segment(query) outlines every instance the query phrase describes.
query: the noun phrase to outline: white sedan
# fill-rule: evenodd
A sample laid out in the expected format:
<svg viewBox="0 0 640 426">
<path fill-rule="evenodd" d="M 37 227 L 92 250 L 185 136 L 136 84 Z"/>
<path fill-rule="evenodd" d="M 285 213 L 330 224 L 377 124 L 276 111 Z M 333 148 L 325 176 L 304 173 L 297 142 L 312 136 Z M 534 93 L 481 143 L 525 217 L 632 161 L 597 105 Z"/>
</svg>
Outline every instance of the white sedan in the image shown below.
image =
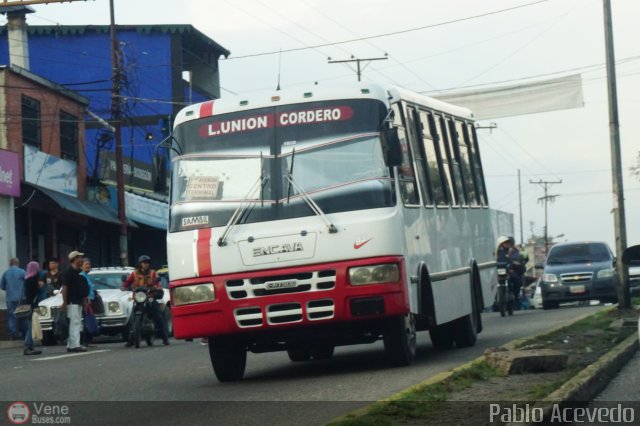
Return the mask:
<svg viewBox="0 0 640 426">
<path fill-rule="evenodd" d="M 123 339 L 127 340 L 129 328 L 128 324 L 133 305 L 132 292 L 119 290 L 124 279 L 134 270 L 130 267 L 109 267 L 105 268 L 94 268 L 89 274 L 95 289 L 97 289 L 103 301 L 105 312 L 96 316 L 100 326 L 101 334 L 110 336 L 121 335 Z M 53 333 L 53 322 L 62 302 L 61 293 L 40 302 L 37 310 L 43 334 L 43 345 L 56 344 L 56 339 Z M 171 311 L 169 301 L 169 290 L 165 289 L 162 299 L 158 300 L 163 310 L 168 330 L 169 336 L 173 335 L 173 327 Z"/>
</svg>

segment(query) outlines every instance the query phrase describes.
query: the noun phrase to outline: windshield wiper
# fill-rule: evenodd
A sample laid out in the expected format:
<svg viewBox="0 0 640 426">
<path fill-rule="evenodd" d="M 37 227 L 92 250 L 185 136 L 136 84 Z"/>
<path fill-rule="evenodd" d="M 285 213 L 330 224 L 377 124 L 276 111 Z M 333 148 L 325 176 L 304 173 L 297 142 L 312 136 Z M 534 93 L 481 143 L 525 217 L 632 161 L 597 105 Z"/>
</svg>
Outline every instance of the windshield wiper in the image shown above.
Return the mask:
<svg viewBox="0 0 640 426">
<path fill-rule="evenodd" d="M 261 175 L 252 186 L 239 207 L 235 210 L 226 226 L 222 235 L 217 241 L 217 245 L 221 247 L 226 245 L 226 238 L 232 229 L 240 220 L 249 206 L 253 204 L 254 200 L 250 200 L 255 194 L 258 189 L 260 189 L 262 198 L 262 192 L 265 185 L 269 178 L 261 174 Z"/>
<path fill-rule="evenodd" d="M 289 183 L 289 190 L 292 185 L 296 191 L 301 195 L 303 199 L 308 205 L 314 213 L 320 217 L 324 221 L 327 226 L 329 233 L 337 233 L 338 231 L 336 227 L 329 221 L 326 215 L 312 198 L 308 194 L 305 190 L 300 187 L 294 180 L 290 170 L 286 177 Z"/>
<path fill-rule="evenodd" d="M 295 146 L 292 151 L 291 162 L 288 174 L 288 176 L 292 176 L 295 157 Z M 287 192 L 287 202 L 288 204 L 290 200 L 291 190 L 291 184 L 290 180 L 288 185 Z"/>
</svg>

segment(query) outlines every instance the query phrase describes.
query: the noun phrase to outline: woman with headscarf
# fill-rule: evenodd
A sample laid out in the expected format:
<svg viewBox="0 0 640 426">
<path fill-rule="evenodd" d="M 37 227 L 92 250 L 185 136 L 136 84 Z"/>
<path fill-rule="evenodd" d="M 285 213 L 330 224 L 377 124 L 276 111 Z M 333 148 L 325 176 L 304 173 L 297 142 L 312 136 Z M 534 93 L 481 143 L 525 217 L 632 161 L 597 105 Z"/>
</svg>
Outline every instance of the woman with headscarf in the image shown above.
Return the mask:
<svg viewBox="0 0 640 426">
<path fill-rule="evenodd" d="M 24 355 L 36 355 L 41 354 L 41 350 L 35 350 L 32 335 L 32 317 L 35 313 L 35 309 L 37 308 L 39 287 L 38 281 L 40 276 L 39 271 L 40 271 L 39 262 L 33 261 L 27 265 L 24 283 L 24 296 L 26 301 L 25 304 L 30 304 L 32 309 L 32 314 L 22 320 L 23 322 L 22 327 L 25 333 L 24 348 Z"/>
</svg>

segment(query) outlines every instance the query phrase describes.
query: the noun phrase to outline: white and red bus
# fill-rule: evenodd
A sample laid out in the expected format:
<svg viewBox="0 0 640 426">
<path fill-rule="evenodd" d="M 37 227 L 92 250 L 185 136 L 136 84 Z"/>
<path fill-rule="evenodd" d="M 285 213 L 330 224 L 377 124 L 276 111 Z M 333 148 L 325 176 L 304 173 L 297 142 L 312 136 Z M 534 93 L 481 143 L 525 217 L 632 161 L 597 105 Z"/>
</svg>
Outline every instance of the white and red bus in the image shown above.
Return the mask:
<svg viewBox="0 0 640 426">
<path fill-rule="evenodd" d="M 399 366 L 414 362 L 417 330 L 428 330 L 434 348 L 473 346 L 482 327 L 480 312 L 494 301 L 495 265 L 493 255 L 497 232 L 513 218 L 489 209 L 472 114 L 467 110 L 401 89 L 361 83 L 343 88 L 277 91 L 272 96 L 222 99 L 186 107 L 177 116 L 174 124 L 168 256 L 175 337 L 180 338 L 209 337 L 209 351 L 214 371 L 220 381 L 238 380 L 244 376 L 247 352 L 287 351 L 291 361 L 331 358 L 337 345 L 371 343 L 382 338 L 388 357 Z"/>
</svg>

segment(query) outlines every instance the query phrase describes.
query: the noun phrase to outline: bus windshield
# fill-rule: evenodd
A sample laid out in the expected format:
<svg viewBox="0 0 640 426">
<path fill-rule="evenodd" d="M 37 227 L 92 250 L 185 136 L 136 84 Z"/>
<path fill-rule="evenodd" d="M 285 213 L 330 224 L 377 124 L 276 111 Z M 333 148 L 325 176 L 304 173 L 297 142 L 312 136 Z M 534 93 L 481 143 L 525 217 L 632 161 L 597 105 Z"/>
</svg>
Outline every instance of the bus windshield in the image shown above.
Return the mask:
<svg viewBox="0 0 640 426">
<path fill-rule="evenodd" d="M 242 203 L 250 203 L 239 223 L 252 223 L 315 215 L 303 198 L 311 197 L 325 213 L 386 207 L 395 204 L 390 169 L 385 165 L 378 129 L 384 116 L 384 106 L 378 101 L 350 100 L 332 104 L 298 105 L 269 109 L 254 110 L 211 117 L 203 132 L 203 119 L 185 123 L 176 127 L 176 137 L 185 154 L 174 158 L 172 168 L 171 214 L 170 227 L 171 232 L 203 227 L 224 226 Z M 319 123 L 290 124 L 294 120 L 299 121 L 301 117 L 328 119 Z M 349 116 L 337 124 L 329 119 Z M 208 140 L 202 136 L 209 134 L 217 136 Z M 255 118 L 250 124 L 243 116 Z M 243 127 L 252 127 L 251 131 L 239 130 Z M 308 111 L 313 111 L 313 115 L 302 116 Z M 260 122 L 264 124 L 265 128 L 257 128 Z M 238 131 L 231 131 L 233 124 Z M 279 126 L 272 123 L 288 123 Z"/>
</svg>

